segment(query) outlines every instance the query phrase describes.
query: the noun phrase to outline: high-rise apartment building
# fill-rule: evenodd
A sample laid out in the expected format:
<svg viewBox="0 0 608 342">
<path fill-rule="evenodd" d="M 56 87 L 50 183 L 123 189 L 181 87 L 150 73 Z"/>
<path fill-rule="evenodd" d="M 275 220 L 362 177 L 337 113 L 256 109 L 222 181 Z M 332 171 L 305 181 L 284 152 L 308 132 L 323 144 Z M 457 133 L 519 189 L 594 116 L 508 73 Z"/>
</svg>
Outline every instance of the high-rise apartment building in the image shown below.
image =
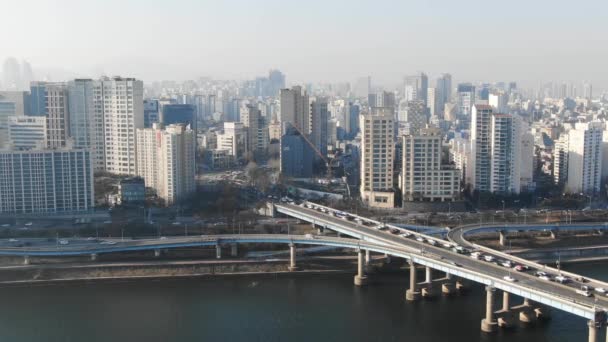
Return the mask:
<svg viewBox="0 0 608 342">
<path fill-rule="evenodd" d="M 482 192 L 486 192 L 491 191 L 491 120 L 493 112 L 492 107 L 488 105 L 474 105 L 472 110 L 471 121 L 471 156 L 468 167 L 471 172 L 471 182 L 473 189 Z"/>
<path fill-rule="evenodd" d="M 0 151 L 0 213 L 19 214 L 42 213 L 58 213 L 88 211 L 94 209 L 94 198 L 93 175 L 89 151 L 85 150 L 48 150 L 6 151 Z"/>
<path fill-rule="evenodd" d="M 132 78 L 113 77 L 115 78 L 104 78 L 96 82 L 94 91 L 96 115 L 96 126 L 97 134 L 103 137 L 97 140 L 97 148 L 98 162 L 101 155 L 100 151 L 103 151 L 103 169 L 108 172 L 116 174 L 131 175 L 137 174 L 136 151 L 136 129 L 144 127 L 143 98 L 143 82 Z"/>
<path fill-rule="evenodd" d="M 266 144 L 264 142 L 264 136 L 267 136 L 264 131 L 263 119 L 261 115 L 261 111 L 255 106 L 251 105 L 247 105 L 241 112 L 240 118 L 247 135 L 247 143 L 246 150 L 252 154 L 252 157 L 255 153 L 264 149 Z"/>
<path fill-rule="evenodd" d="M 419 100 L 403 102 L 402 101 L 399 114 L 399 123 L 403 128 L 403 133 L 407 135 L 413 135 L 417 134 L 420 129 L 426 126 L 428 122 L 427 108 L 424 102 Z"/>
<path fill-rule="evenodd" d="M 403 201 L 414 201 L 455 200 L 459 195 L 460 180 L 459 179 L 459 170 L 442 165 L 442 138 L 440 130 L 434 127 L 432 128 L 422 128 L 419 133 L 412 135 L 406 135 L 402 137 L 402 168 L 400 182 Z"/>
<path fill-rule="evenodd" d="M 574 129 L 568 130 L 568 169 L 567 180 L 565 189 L 567 193 L 578 194 L 578 193 L 593 194 L 599 193 L 601 189 L 602 159 L 602 145 L 604 125 L 600 122 L 591 122 L 589 123 L 577 123 Z"/>
<path fill-rule="evenodd" d="M 66 146 L 70 134 L 68 90 L 66 83 L 50 83 L 45 86 L 45 93 L 47 117 L 47 143 L 50 148 L 60 148 Z"/>
<path fill-rule="evenodd" d="M 137 140 L 138 148 L 137 153 L 138 175 L 144 179 L 146 186 L 155 189 L 159 198 L 163 199 L 168 206 L 186 198 L 195 191 L 195 158 L 194 145 L 195 135 L 190 127 L 182 124 L 175 124 L 167 126 L 163 129 L 160 124 L 153 124 L 153 128 L 137 129 Z"/>
<path fill-rule="evenodd" d="M 519 123 L 516 116 L 505 114 L 500 114 L 494 113 L 491 118 L 491 168 L 490 191 L 494 193 L 507 194 L 518 194 L 521 188 L 520 181 L 520 176 L 521 166 L 520 162 L 521 155 Z"/>
<path fill-rule="evenodd" d="M 386 108 L 373 108 L 371 112 L 360 115 L 360 127 L 362 132 L 361 149 L 361 159 L 360 163 L 361 171 L 361 177 L 360 192 L 362 200 L 371 206 L 377 207 L 390 208 L 394 207 L 394 188 L 393 184 L 394 154 L 394 121 L 393 110 Z"/>
</svg>

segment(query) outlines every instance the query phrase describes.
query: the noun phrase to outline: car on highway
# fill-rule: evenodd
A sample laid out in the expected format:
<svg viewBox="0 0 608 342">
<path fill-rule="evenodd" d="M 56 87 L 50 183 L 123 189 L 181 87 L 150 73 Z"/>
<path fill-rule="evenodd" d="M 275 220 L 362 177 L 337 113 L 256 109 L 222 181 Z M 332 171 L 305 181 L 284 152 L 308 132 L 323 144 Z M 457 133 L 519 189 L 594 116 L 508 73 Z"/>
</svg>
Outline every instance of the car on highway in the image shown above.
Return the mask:
<svg viewBox="0 0 608 342">
<path fill-rule="evenodd" d="M 400 230 L 398 229 L 392 229 L 389 231 L 393 234 L 395 234 L 395 235 L 400 233 Z"/>
<path fill-rule="evenodd" d="M 567 277 L 560 274 L 561 275 L 559 275 L 555 277 L 555 281 L 556 281 L 563 284 L 568 283 L 570 280 L 571 279 Z"/>
<path fill-rule="evenodd" d="M 24 226 L 28 226 L 28 227 L 33 225 L 33 223 L 32 222 L 28 222 L 24 224 Z"/>
<path fill-rule="evenodd" d="M 483 257 L 485 261 L 490 262 L 492 262 L 496 259 L 491 255 L 484 255 L 484 257 Z"/>
<path fill-rule="evenodd" d="M 60 241 L 59 239 L 59 244 L 62 245 L 68 245 L 69 243 L 69 241 L 65 239 L 61 239 Z"/>
<path fill-rule="evenodd" d="M 12 226 L 9 224 L 2 224 L 1 227 L 6 228 Z"/>
<path fill-rule="evenodd" d="M 606 289 L 602 288 L 595 288 L 595 291 L 602 294 L 606 294 Z"/>
<path fill-rule="evenodd" d="M 435 240 L 431 239 L 427 239 L 427 242 L 433 246 L 437 245 L 437 242 Z"/>
<path fill-rule="evenodd" d="M 505 267 L 510 268 L 512 267 L 512 262 L 508 260 L 502 260 L 500 263 L 501 265 Z"/>
<path fill-rule="evenodd" d="M 518 280 L 516 279 L 511 276 L 507 275 L 508 276 L 504 276 L 503 279 L 509 282 L 515 282 Z"/>
<path fill-rule="evenodd" d="M 474 259 L 480 259 L 481 253 L 479 252 L 474 252 L 470 254 L 470 257 Z"/>
<path fill-rule="evenodd" d="M 442 242 L 443 247 L 447 248 L 451 248 L 453 246 L 448 242 L 444 242 L 443 244 Z"/>
<path fill-rule="evenodd" d="M 101 241 L 100 244 L 105 245 L 114 245 L 117 243 L 114 241 Z"/>
<path fill-rule="evenodd" d="M 408 232 L 405 232 L 399 235 L 402 237 L 407 238 L 411 236 L 412 234 Z"/>
<path fill-rule="evenodd" d="M 417 239 L 416 240 L 419 242 L 424 242 L 424 238 L 420 236 L 419 236 L 415 238 Z"/>
<path fill-rule="evenodd" d="M 590 290 L 587 286 L 582 286 L 581 288 L 576 290 L 576 293 L 582 295 L 586 297 L 591 297 L 592 295 L 592 294 Z"/>
<path fill-rule="evenodd" d="M 11 242 L 18 242 L 18 240 L 14 238 L 12 238 L 7 241 Z"/>
<path fill-rule="evenodd" d="M 539 279 L 547 281 L 551 281 L 551 276 L 546 273 L 542 271 L 539 271 L 535 274 Z"/>
<path fill-rule="evenodd" d="M 457 267 L 463 267 L 462 265 L 458 263 L 453 261 L 449 261 L 450 264 Z"/>
</svg>

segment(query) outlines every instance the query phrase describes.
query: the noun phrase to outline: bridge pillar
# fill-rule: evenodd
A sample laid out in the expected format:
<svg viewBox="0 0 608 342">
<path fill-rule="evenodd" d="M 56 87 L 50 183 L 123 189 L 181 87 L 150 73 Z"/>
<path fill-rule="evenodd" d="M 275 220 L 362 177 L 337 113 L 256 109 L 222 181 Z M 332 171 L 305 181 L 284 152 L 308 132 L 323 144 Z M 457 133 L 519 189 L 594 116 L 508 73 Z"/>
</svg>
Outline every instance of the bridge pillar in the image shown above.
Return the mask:
<svg viewBox="0 0 608 342">
<path fill-rule="evenodd" d="M 595 321 L 591 320 L 590 319 L 587 323 L 589 332 L 589 336 L 588 341 L 591 342 L 597 342 L 597 329 Z"/>
<path fill-rule="evenodd" d="M 410 284 L 409 288 L 406 292 L 406 300 L 410 301 L 414 301 L 419 299 L 420 295 L 420 293 L 417 288 L 416 271 L 416 266 L 412 259 L 409 259 L 410 273 Z"/>
<path fill-rule="evenodd" d="M 296 249 L 295 244 L 291 243 L 290 245 L 289 243 L 290 255 L 290 264 L 288 268 L 289 271 L 297 271 L 298 269 L 298 267 L 296 265 Z"/>
<path fill-rule="evenodd" d="M 487 294 L 486 303 L 486 313 L 485 317 L 481 322 L 481 331 L 488 333 L 495 332 L 497 329 L 497 323 L 494 319 L 494 314 L 493 310 L 494 298 L 495 289 L 491 286 L 486 286 L 486 296 Z"/>
<path fill-rule="evenodd" d="M 509 311 L 510 309 L 510 294 L 508 293 L 509 292 L 503 291 L 503 295 L 502 310 L 505 311 Z"/>
<path fill-rule="evenodd" d="M 233 257 L 237 257 L 238 255 L 238 246 L 235 242 L 234 244 L 231 244 L 231 256 Z"/>
<path fill-rule="evenodd" d="M 557 229 L 553 229 L 550 231 L 550 235 L 552 239 L 556 239 L 558 235 L 558 231 Z"/>
<path fill-rule="evenodd" d="M 429 284 L 433 283 L 432 282 L 432 268 L 431 268 L 427 266 L 425 269 L 425 282 Z"/>
<path fill-rule="evenodd" d="M 363 252 L 362 250 L 358 250 L 358 260 L 357 275 L 355 275 L 354 280 L 354 284 L 358 286 L 362 286 L 367 285 L 368 281 L 368 279 L 364 271 L 364 257 Z"/>
<path fill-rule="evenodd" d="M 499 233 L 499 243 L 501 246 L 505 246 L 506 245 L 507 237 L 507 232 L 503 230 L 502 229 Z"/>
<path fill-rule="evenodd" d="M 30 263 L 30 258 L 27 254 L 26 256 L 25 254 L 23 264 L 25 265 L 29 265 Z"/>
<path fill-rule="evenodd" d="M 221 259 L 222 253 L 221 246 L 218 242 L 218 244 L 216 244 L 216 257 L 217 259 Z"/>
<path fill-rule="evenodd" d="M 155 249 L 154 252 L 154 257 L 158 257 L 157 258 L 161 256 L 161 250 L 159 249 Z"/>
<path fill-rule="evenodd" d="M 93 261 L 97 261 L 98 259 L 98 254 L 94 253 L 90 255 L 90 260 Z"/>
<path fill-rule="evenodd" d="M 386 264 L 390 264 L 391 262 L 391 256 L 387 254 L 385 254 L 385 262 Z"/>
<path fill-rule="evenodd" d="M 370 250 L 365 250 L 365 264 L 367 267 L 370 263 L 371 259 L 371 254 Z"/>
</svg>

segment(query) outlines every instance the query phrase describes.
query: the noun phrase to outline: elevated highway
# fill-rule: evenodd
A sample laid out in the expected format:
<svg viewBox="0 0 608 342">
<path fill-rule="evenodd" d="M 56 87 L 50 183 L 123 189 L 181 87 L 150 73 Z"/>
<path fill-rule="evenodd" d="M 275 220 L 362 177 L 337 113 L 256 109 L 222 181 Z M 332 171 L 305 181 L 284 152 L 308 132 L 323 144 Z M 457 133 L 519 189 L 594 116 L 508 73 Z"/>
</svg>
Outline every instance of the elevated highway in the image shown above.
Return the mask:
<svg viewBox="0 0 608 342">
<path fill-rule="evenodd" d="M 489 258 L 474 258 L 467 254 L 458 253 L 454 248 L 459 243 L 444 240 L 373 220 L 368 220 L 359 216 L 335 210 L 331 208 L 311 203 L 304 203 L 303 205 L 287 204 L 275 204 L 277 212 L 311 223 L 324 229 L 329 229 L 377 246 L 383 246 L 384 253 L 408 259 L 412 262 L 480 283 L 488 286 L 488 297 L 494 289 L 500 289 L 507 293 L 514 294 L 588 319 L 595 325 L 604 324 L 606 319 L 605 311 L 608 306 L 608 297 L 599 294 L 588 297 L 580 293 L 582 284 L 574 280 L 580 275 L 570 274 L 571 280 L 563 284 L 559 282 L 544 280 L 538 277 L 534 273 L 543 271 L 550 273 L 557 271 L 544 266 L 489 249 L 484 249 L 483 253 Z M 509 261 L 509 265 L 524 265 L 529 267 L 528 271 L 517 272 L 511 267 L 502 266 L 498 261 L 503 262 Z M 608 284 L 597 280 L 590 280 L 589 284 L 608 289 Z M 492 323 L 491 317 L 486 317 L 487 324 Z M 486 325 L 484 330 L 493 330 L 491 326 Z"/>
</svg>

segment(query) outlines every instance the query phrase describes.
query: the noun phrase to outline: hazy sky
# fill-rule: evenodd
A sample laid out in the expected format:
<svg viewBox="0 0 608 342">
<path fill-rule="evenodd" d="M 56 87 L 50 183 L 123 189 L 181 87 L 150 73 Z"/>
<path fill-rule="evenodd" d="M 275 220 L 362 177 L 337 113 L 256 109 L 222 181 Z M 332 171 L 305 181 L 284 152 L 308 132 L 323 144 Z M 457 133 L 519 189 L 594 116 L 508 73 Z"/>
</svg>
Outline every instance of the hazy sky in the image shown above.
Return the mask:
<svg viewBox="0 0 608 342">
<path fill-rule="evenodd" d="M 375 80 L 395 82 L 407 74 L 421 69 L 432 75 L 442 72 L 451 72 L 457 80 L 515 80 L 527 82 L 542 80 L 587 80 L 608 85 L 608 1 L 604 0 L 525 0 L 486 1 L 476 0 L 377 0 L 373 1 L 345 0 L 213 0 L 0 0 L 0 62 L 9 56 L 28 60 L 34 68 L 59 68 L 91 76 L 119 74 L 138 77 L 148 81 L 163 79 L 191 79 L 206 75 L 222 78 L 246 78 L 266 73 L 269 68 L 279 68 L 287 74 L 288 83 L 311 81 L 349 81 L 369 73 Z"/>
</svg>

